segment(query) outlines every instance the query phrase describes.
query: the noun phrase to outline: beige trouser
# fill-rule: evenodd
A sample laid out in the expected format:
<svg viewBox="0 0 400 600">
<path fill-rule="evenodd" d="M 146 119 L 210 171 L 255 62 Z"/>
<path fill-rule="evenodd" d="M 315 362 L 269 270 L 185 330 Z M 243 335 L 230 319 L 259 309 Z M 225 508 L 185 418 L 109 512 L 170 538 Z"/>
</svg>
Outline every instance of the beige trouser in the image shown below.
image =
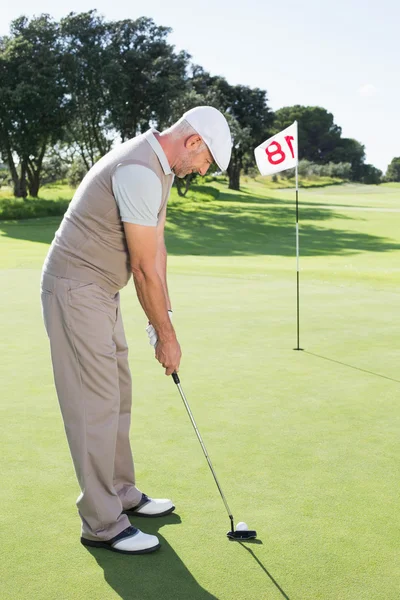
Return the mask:
<svg viewBox="0 0 400 600">
<path fill-rule="evenodd" d="M 42 273 L 41 294 L 44 322 L 50 341 L 55 383 L 70 450 L 81 491 L 77 504 L 82 523 L 82 534 L 87 538 L 99 540 L 109 540 L 130 525 L 128 518 L 121 510 L 137 505 L 141 498 L 141 492 L 136 488 L 134 468 L 129 439 L 131 404 L 131 377 L 128 361 L 128 349 L 123 327 L 118 294 L 112 295 L 94 283 L 88 284 Z"/>
</svg>

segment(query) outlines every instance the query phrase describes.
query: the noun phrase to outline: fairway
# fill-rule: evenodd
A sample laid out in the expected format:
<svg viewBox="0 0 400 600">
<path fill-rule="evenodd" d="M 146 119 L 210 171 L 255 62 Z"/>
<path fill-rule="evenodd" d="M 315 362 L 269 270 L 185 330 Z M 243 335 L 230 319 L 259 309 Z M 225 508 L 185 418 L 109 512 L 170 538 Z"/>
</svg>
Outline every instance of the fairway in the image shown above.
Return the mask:
<svg viewBox="0 0 400 600">
<path fill-rule="evenodd" d="M 163 519 L 132 519 L 133 524 L 159 536 L 163 548 L 154 555 L 131 557 L 85 548 L 79 543 L 80 523 L 74 503 L 79 493 L 53 383 L 48 343 L 41 318 L 39 283 L 41 266 L 60 217 L 0 223 L 1 417 L 0 599 L 5 600 L 398 600 L 400 594 L 399 531 L 400 381 L 399 363 L 400 239 L 400 185 L 363 186 L 349 185 L 300 190 L 301 310 L 300 342 L 305 351 L 296 353 L 296 306 L 295 213 L 294 190 L 272 190 L 259 183 L 244 180 L 241 192 L 230 192 L 223 183 L 207 183 L 221 193 L 188 194 L 188 199 L 172 196 L 168 219 L 169 283 L 177 334 L 182 346 L 181 382 L 235 518 L 257 530 L 258 541 L 244 544 L 226 540 L 229 520 L 175 385 L 155 361 L 145 333 L 146 321 L 131 283 L 121 294 L 134 386 L 131 436 L 139 487 L 152 497 L 172 497 L 177 513 Z"/>
</svg>

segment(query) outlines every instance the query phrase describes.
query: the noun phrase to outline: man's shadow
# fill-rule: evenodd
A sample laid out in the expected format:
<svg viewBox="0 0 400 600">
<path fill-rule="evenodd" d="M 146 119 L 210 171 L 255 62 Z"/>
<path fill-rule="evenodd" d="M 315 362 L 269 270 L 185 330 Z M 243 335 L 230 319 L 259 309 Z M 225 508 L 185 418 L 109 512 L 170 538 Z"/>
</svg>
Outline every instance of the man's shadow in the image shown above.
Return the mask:
<svg viewBox="0 0 400 600">
<path fill-rule="evenodd" d="M 158 598 L 163 598 L 177 600 L 219 600 L 214 596 L 203 589 L 194 578 L 178 556 L 159 531 L 163 526 L 182 523 L 180 517 L 175 513 L 159 519 L 135 519 L 134 525 L 143 529 L 146 533 L 157 535 L 161 544 L 161 549 L 152 554 L 131 556 L 116 553 L 101 549 L 85 548 L 90 552 L 104 572 L 104 578 L 113 590 L 124 600 L 154 600 Z"/>
</svg>

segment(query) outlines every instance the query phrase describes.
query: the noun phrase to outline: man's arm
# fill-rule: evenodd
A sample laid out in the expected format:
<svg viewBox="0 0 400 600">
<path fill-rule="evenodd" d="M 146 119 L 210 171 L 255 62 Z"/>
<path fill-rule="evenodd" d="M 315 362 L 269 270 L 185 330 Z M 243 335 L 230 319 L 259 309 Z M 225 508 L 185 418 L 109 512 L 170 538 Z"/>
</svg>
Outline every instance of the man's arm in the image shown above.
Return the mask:
<svg viewBox="0 0 400 600">
<path fill-rule="evenodd" d="M 162 283 L 166 300 L 167 308 L 168 310 L 172 310 L 171 303 L 168 290 L 167 279 L 167 252 L 165 244 L 164 233 L 166 217 L 166 206 L 165 206 L 159 220 L 157 227 L 157 242 L 156 265 L 156 269 Z"/>
<path fill-rule="evenodd" d="M 138 298 L 147 316 L 157 333 L 158 341 L 156 348 L 156 358 L 166 369 L 166 374 L 169 375 L 178 370 L 181 356 L 180 347 L 168 314 L 168 303 L 165 289 L 157 268 L 158 236 L 157 227 L 145 226 L 124 222 L 125 233 L 129 251 L 131 267 Z"/>
<path fill-rule="evenodd" d="M 161 181 L 151 169 L 137 164 L 127 164 L 118 166 L 112 178 L 113 191 L 124 227 L 130 258 L 131 268 L 138 297 L 143 308 L 157 335 L 158 341 L 155 348 L 156 359 L 166 368 L 166 374 L 170 375 L 174 370 L 178 371 L 181 354 L 180 347 L 178 342 L 167 311 L 170 306 L 166 281 L 166 256 L 159 241 L 163 235 L 164 224 L 158 229 L 160 221 L 159 215 L 160 205 L 162 201 L 162 188 Z"/>
</svg>

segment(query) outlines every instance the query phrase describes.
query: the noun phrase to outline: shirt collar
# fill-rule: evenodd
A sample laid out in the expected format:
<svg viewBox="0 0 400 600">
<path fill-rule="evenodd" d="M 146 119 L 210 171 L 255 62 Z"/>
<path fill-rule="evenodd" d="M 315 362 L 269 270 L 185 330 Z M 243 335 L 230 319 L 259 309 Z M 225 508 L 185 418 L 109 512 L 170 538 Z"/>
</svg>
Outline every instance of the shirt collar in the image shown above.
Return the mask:
<svg viewBox="0 0 400 600">
<path fill-rule="evenodd" d="M 155 129 L 152 128 L 145 133 L 145 137 L 150 144 L 152 148 L 156 154 L 164 171 L 165 175 L 171 175 L 172 173 L 168 160 L 164 151 L 161 145 L 157 139 L 154 134 L 159 132 Z"/>
</svg>

